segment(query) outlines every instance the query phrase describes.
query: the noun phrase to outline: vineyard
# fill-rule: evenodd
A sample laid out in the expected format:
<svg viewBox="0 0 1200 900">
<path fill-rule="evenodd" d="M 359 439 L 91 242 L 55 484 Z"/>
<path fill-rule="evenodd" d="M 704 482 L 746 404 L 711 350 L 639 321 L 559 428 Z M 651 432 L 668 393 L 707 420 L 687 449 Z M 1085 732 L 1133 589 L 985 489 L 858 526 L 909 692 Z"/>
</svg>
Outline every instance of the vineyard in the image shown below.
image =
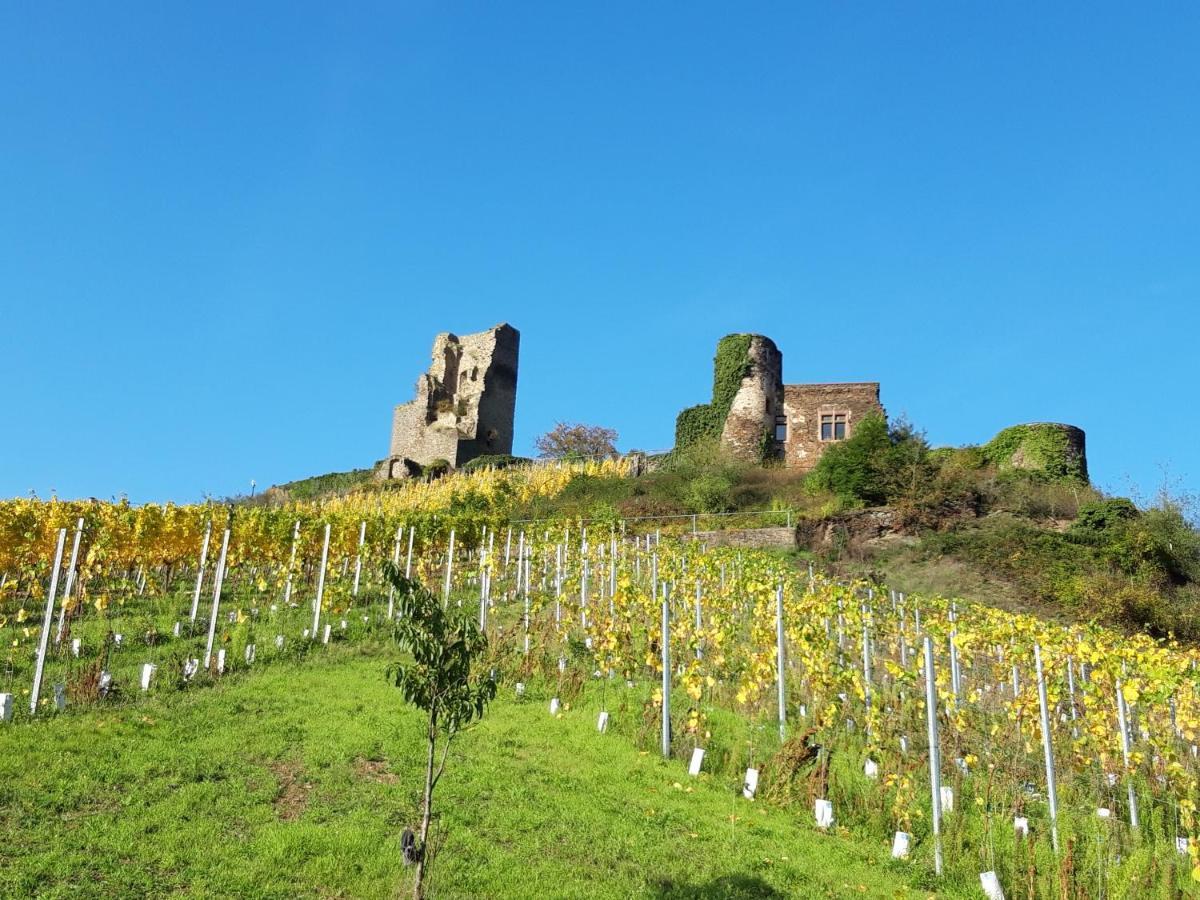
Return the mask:
<svg viewBox="0 0 1200 900">
<path fill-rule="evenodd" d="M 5 722 L 36 743 L 39 720 L 104 705 L 135 710 L 141 695 L 191 691 L 278 664 L 297 665 L 336 646 L 387 637 L 396 602 L 381 572 L 388 561 L 479 621 L 489 639 L 488 665 L 503 696 L 544 704 L 547 718 L 579 715 L 585 700 L 597 702 L 596 740 L 621 734 L 640 750 L 685 763 L 690 776 L 723 782 L 739 805 L 765 804 L 784 809 L 830 835 L 886 844 L 893 858 L 921 873 L 926 885 L 968 884 L 992 897 L 1190 897 L 1200 890 L 1200 758 L 1200 653 L 1194 648 L 1089 626 L 1065 627 L 949 598 L 906 596 L 876 584 L 838 582 L 763 552 L 713 549 L 663 533 L 635 533 L 621 523 L 508 523 L 510 504 L 557 494 L 579 473 L 621 474 L 615 462 L 459 474 L 390 491 L 280 507 L 132 506 L 120 503 L 17 500 L 0 503 L 0 637 L 6 650 L 0 681 Z"/>
</svg>

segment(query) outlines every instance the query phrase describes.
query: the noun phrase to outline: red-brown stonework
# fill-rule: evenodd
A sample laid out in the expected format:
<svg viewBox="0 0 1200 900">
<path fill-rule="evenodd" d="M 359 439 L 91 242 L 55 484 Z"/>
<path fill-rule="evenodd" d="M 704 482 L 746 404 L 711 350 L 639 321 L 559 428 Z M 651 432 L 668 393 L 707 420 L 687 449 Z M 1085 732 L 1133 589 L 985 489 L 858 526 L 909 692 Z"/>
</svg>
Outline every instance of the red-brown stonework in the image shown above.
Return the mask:
<svg viewBox="0 0 1200 900">
<path fill-rule="evenodd" d="M 786 438 L 782 444 L 785 465 L 805 471 L 813 468 L 825 449 L 839 439 L 847 438 L 852 434 L 856 424 L 871 413 L 886 414 L 880 402 L 880 385 L 876 382 L 855 383 L 791 384 L 783 386 L 783 406 L 786 419 Z M 836 423 L 843 423 L 845 427 L 822 439 L 822 416 L 828 416 L 830 425 L 837 429 Z"/>
</svg>

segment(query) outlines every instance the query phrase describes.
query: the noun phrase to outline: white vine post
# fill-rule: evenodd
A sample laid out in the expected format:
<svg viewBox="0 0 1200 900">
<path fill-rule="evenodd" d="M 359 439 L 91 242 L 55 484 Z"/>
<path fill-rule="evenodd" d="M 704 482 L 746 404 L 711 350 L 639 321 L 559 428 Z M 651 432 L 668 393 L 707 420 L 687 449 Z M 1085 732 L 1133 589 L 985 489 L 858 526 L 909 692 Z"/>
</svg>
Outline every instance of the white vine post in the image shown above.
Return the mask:
<svg viewBox="0 0 1200 900">
<path fill-rule="evenodd" d="M 317 592 L 314 598 L 313 611 L 313 619 L 311 633 L 311 638 L 315 641 L 317 637 L 325 583 L 330 537 L 330 524 L 326 522 L 324 530 L 323 545 L 318 581 Z"/>
<path fill-rule="evenodd" d="M 190 622 L 195 623 L 198 613 L 198 608 L 211 536 L 212 524 L 211 519 L 207 522 L 201 550 L 200 557 L 190 614 Z"/>
<path fill-rule="evenodd" d="M 293 577 L 300 527 L 300 523 L 298 519 L 294 524 L 291 549 L 285 585 L 284 604 L 287 605 L 290 601 L 292 591 Z"/>
<path fill-rule="evenodd" d="M 935 873 L 940 876 L 943 869 L 943 861 L 941 837 L 941 796 L 940 751 L 938 736 L 937 707 L 937 696 L 935 678 L 933 644 L 930 637 L 924 636 L 924 647 L 926 686 L 926 704 L 932 810 L 932 828 L 934 839 Z"/>
<path fill-rule="evenodd" d="M 559 543 L 556 547 L 555 601 L 555 623 L 557 627 L 561 622 L 561 601 L 563 574 L 563 556 L 564 546 Z"/>
<path fill-rule="evenodd" d="M 203 668 L 208 669 L 210 665 L 220 599 L 226 567 L 228 545 L 230 537 L 230 528 L 225 528 L 219 560 L 215 576 L 213 599 Z"/>
<path fill-rule="evenodd" d="M 409 526 L 408 535 L 407 557 L 406 561 L 405 578 L 410 579 L 411 573 L 415 528 Z"/>
<path fill-rule="evenodd" d="M 582 556 L 582 562 L 580 596 L 581 618 L 581 627 L 586 629 L 588 625 L 588 585 L 590 566 L 590 561 L 586 556 Z"/>
<path fill-rule="evenodd" d="M 70 597 L 74 585 L 79 549 L 84 522 L 83 517 L 79 517 L 76 526 L 64 590 L 62 595 L 64 604 L 60 607 L 55 639 L 55 646 L 61 644 L 65 626 L 66 605 Z"/>
<path fill-rule="evenodd" d="M 699 578 L 696 583 L 695 602 L 695 616 L 696 648 L 695 652 L 697 660 L 703 660 L 703 650 L 701 645 L 702 623 L 702 590 Z"/>
<path fill-rule="evenodd" d="M 360 522 L 360 527 L 355 566 L 355 571 L 352 590 L 352 597 L 357 597 L 359 590 L 362 567 L 362 563 L 363 549 L 365 541 L 366 524 L 365 520 Z"/>
<path fill-rule="evenodd" d="M 1130 825 L 1136 831 L 1139 827 L 1139 818 L 1136 793 L 1130 766 L 1130 744 L 1128 720 L 1129 716 L 1128 710 L 1124 697 L 1121 682 L 1119 678 L 1116 683 L 1118 718 L 1128 797 Z"/>
<path fill-rule="evenodd" d="M 402 537 L 404 526 L 400 525 L 397 529 L 394 541 L 394 545 L 392 561 L 394 567 L 398 567 L 401 550 Z M 389 586 L 388 599 L 387 620 L 391 621 L 394 614 L 394 586 Z"/>
<path fill-rule="evenodd" d="M 525 564 L 524 587 L 524 595 L 526 603 L 528 603 L 529 597 L 532 559 L 532 553 L 527 553 Z"/>
<path fill-rule="evenodd" d="M 1070 716 L 1072 723 L 1072 731 L 1073 737 L 1077 739 L 1079 737 L 1078 728 L 1076 724 L 1077 718 L 1076 696 L 1074 674 L 1074 665 L 1072 657 L 1068 656 L 1067 661 L 1068 686 L 1070 699 Z"/>
<path fill-rule="evenodd" d="M 1059 847 L 1057 824 L 1057 802 L 1056 783 L 1046 685 L 1040 647 L 1036 642 L 1034 646 L 1036 672 L 1038 683 L 1041 725 L 1046 774 L 1049 809 L 1051 824 L 1051 833 L 1053 849 L 1057 854 Z"/>
<path fill-rule="evenodd" d="M 451 588 L 454 553 L 455 537 L 455 529 L 451 527 L 449 538 L 444 585 L 443 600 L 443 606 L 447 605 Z"/>
<path fill-rule="evenodd" d="M 866 734 L 870 734 L 871 726 L 871 686 L 872 682 L 871 673 L 870 648 L 870 639 L 865 608 L 864 609 L 864 622 L 862 632 L 862 664 L 863 684 L 866 720 L 865 725 Z"/>
<path fill-rule="evenodd" d="M 40 637 L 34 677 L 31 693 L 30 705 L 31 715 L 36 715 L 48 646 L 50 627 L 52 621 L 66 534 L 66 528 L 59 528 L 50 584 Z"/>
<path fill-rule="evenodd" d="M 530 595 L 529 597 L 528 586 L 524 593 L 523 612 L 524 640 L 523 652 L 527 655 L 530 650 Z"/>
<path fill-rule="evenodd" d="M 516 556 L 516 563 L 517 567 L 516 576 L 514 587 L 514 592 L 520 591 L 523 574 L 523 563 L 525 551 L 525 541 L 524 532 L 520 531 L 518 538 L 518 544 Z"/>
<path fill-rule="evenodd" d="M 661 745 L 663 758 L 670 758 L 671 731 L 670 720 L 670 701 L 671 679 L 669 642 L 670 630 L 669 590 L 665 581 L 662 586 L 661 631 L 662 695 L 662 714 Z"/>
<path fill-rule="evenodd" d="M 617 580 L 617 560 L 618 548 L 615 536 L 611 541 L 609 584 L 610 612 L 610 617 L 612 617 L 613 611 L 613 601 Z"/>
<path fill-rule="evenodd" d="M 956 604 L 952 602 L 949 618 L 951 625 L 949 640 L 952 691 L 956 708 L 961 706 L 960 673 L 956 643 L 957 635 L 957 613 Z"/>
<path fill-rule="evenodd" d="M 479 629 L 482 633 L 486 631 L 487 617 L 488 610 L 489 578 L 487 568 L 487 552 L 485 548 L 481 553 L 480 560 L 480 588 L 479 611 Z"/>
<path fill-rule="evenodd" d="M 786 662 L 785 651 L 785 636 L 783 587 L 779 584 L 776 591 L 776 602 L 777 673 L 778 728 L 781 740 L 784 738 L 786 729 L 786 694 L 785 671 Z"/>
</svg>

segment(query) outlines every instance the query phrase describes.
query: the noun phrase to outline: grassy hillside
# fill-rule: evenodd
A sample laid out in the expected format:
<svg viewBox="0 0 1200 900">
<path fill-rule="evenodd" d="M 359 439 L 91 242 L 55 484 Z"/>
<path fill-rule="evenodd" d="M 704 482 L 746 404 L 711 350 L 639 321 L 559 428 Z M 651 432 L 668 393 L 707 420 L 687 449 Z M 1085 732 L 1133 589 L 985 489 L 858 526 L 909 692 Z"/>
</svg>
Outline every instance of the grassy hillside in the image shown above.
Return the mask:
<svg viewBox="0 0 1200 900">
<path fill-rule="evenodd" d="M 376 645 L 357 651 L 343 647 L 301 665 L 282 663 L 199 692 L 167 694 L 140 702 L 0 730 L 0 894 L 6 896 L 395 897 L 407 878 L 397 845 L 400 830 L 415 819 L 422 762 L 419 719 L 382 675 L 388 652 Z M 500 697 L 486 720 L 459 740 L 442 786 L 444 851 L 433 871 L 432 894 L 439 897 L 932 897 L 914 865 L 892 862 L 885 844 L 820 833 L 792 813 L 738 797 L 737 785 L 717 776 L 689 779 L 683 764 L 640 752 L 618 731 L 599 735 L 594 728 L 599 699 L 584 694 L 557 719 L 549 716 L 543 694 L 532 685 L 527 700 Z M 973 896 L 975 890 L 947 883 L 941 896 Z"/>
</svg>

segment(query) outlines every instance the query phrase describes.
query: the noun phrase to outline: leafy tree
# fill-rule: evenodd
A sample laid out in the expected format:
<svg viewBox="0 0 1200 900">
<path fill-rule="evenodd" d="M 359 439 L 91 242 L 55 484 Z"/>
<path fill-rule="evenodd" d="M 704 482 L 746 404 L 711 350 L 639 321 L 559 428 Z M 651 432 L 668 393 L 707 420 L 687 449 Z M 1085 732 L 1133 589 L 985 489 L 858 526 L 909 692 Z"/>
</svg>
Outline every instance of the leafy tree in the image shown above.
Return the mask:
<svg viewBox="0 0 1200 900">
<path fill-rule="evenodd" d="M 444 770 L 452 739 L 472 722 L 481 719 L 489 702 L 496 696 L 495 680 L 472 671 L 472 666 L 486 652 L 487 639 L 470 617 L 444 607 L 440 599 L 418 582 L 405 578 L 401 570 L 389 562 L 384 565 L 384 576 L 395 590 L 397 599 L 397 619 L 394 632 L 399 647 L 412 655 L 412 661 L 398 661 L 387 668 L 388 676 L 401 691 L 405 701 L 426 712 L 427 756 L 419 837 L 413 846 L 405 846 L 406 860 L 417 862 L 413 896 L 417 900 L 424 896 L 424 882 L 432 855 L 428 851 L 434 792 Z"/>
<path fill-rule="evenodd" d="M 886 421 L 881 415 L 870 415 L 856 425 L 850 438 L 830 446 L 824 452 L 809 477 L 813 487 L 831 492 L 848 505 L 878 505 L 886 503 L 888 496 L 886 480 L 887 460 L 892 448 Z"/>
<path fill-rule="evenodd" d="M 553 459 L 614 457 L 618 454 L 615 446 L 619 433 L 614 429 L 577 423 L 573 424 L 558 422 L 553 429 L 535 440 L 535 446 L 540 457 Z"/>
<path fill-rule="evenodd" d="M 902 418 L 890 427 L 882 415 L 872 414 L 865 417 L 856 425 L 850 438 L 832 445 L 825 450 L 809 477 L 812 487 L 833 493 L 847 506 L 881 505 L 896 501 L 911 505 L 922 505 L 930 500 L 931 483 L 938 473 L 923 433 Z"/>
</svg>

